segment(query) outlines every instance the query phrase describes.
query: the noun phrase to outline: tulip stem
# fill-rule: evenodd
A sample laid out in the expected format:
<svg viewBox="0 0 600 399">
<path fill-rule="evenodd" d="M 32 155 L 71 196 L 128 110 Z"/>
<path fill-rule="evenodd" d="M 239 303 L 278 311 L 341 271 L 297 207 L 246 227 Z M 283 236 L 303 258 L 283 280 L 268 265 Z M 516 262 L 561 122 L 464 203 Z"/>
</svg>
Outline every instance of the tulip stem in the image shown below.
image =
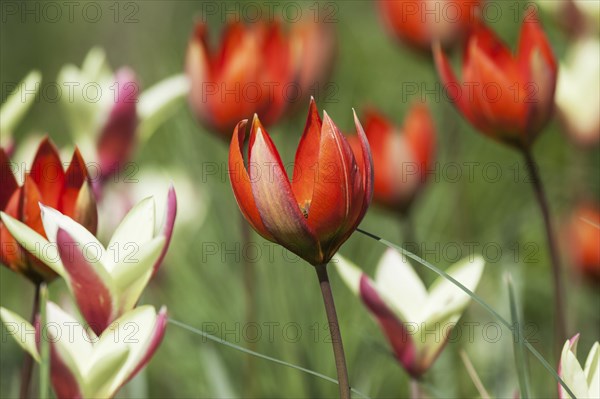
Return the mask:
<svg viewBox="0 0 600 399">
<path fill-rule="evenodd" d="M 340 394 L 340 399 L 350 399 L 350 387 L 346 363 L 341 335 L 333 296 L 325 264 L 315 266 L 320 285 L 328 321 L 335 360 Z"/>
<path fill-rule="evenodd" d="M 255 264 L 251 262 L 244 256 L 243 265 L 243 275 L 245 298 L 245 319 L 246 327 L 251 323 L 256 323 L 256 318 L 257 301 L 256 296 L 256 272 Z M 245 366 L 244 375 L 247 392 L 250 397 L 254 396 L 256 378 L 254 378 L 255 362 L 253 357 L 248 357 Z M 242 243 L 244 249 L 249 243 L 251 235 L 250 226 L 241 213 L 241 217 Z M 247 348 L 253 351 L 256 351 L 256 341 L 248 342 Z"/>
<path fill-rule="evenodd" d="M 566 328 L 565 303 L 564 285 L 561 273 L 560 258 L 557 245 L 555 240 L 548 203 L 536 163 L 530 150 L 526 149 L 524 152 L 525 161 L 533 187 L 535 195 L 543 217 L 546 232 L 546 236 L 551 258 L 554 289 L 555 310 L 556 314 L 555 319 L 555 338 L 558 351 L 567 337 Z"/>
<path fill-rule="evenodd" d="M 422 397 L 418 379 L 412 378 L 410 380 L 410 398 L 413 399 L 419 399 Z"/>
<path fill-rule="evenodd" d="M 24 399 L 29 398 L 29 391 L 31 380 L 33 370 L 34 360 L 31 355 L 25 352 L 25 357 L 23 361 L 21 372 L 21 380 L 20 393 L 19 395 L 20 399 Z M 39 302 L 40 296 L 41 284 L 36 283 L 31 316 L 30 321 L 32 325 L 35 325 L 36 317 L 39 310 Z"/>
</svg>

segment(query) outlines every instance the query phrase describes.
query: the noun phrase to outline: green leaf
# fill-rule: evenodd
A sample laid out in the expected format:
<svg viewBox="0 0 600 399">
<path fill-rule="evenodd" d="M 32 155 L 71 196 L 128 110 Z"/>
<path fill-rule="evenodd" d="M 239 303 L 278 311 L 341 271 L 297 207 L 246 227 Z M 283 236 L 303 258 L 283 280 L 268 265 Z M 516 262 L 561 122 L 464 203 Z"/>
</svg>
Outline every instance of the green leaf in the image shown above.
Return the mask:
<svg viewBox="0 0 600 399">
<path fill-rule="evenodd" d="M 519 382 L 521 398 L 525 399 L 529 398 L 529 379 L 524 347 L 524 338 L 522 330 L 521 321 L 518 312 L 517 302 L 512 281 L 510 274 L 507 274 L 506 279 L 509 293 L 511 317 L 514 328 L 516 332 L 516 336 L 513 341 L 514 345 L 514 354 L 517 373 Z"/>
</svg>

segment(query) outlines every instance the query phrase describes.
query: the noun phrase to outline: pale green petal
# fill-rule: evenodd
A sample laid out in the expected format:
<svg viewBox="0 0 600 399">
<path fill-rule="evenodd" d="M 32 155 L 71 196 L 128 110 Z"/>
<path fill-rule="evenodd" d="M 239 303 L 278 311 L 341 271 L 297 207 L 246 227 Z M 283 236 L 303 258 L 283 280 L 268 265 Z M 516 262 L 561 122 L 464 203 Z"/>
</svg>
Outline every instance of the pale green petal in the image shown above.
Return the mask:
<svg viewBox="0 0 600 399">
<path fill-rule="evenodd" d="M 59 256 L 57 247 L 55 243 L 51 243 L 38 233 L 25 224 L 0 211 L 0 217 L 2 221 L 15 240 L 29 252 L 58 274 L 63 277 L 65 276 L 65 271 Z"/>
<path fill-rule="evenodd" d="M 131 251 L 132 246 L 141 248 L 154 237 L 155 223 L 155 205 L 153 197 L 148 197 L 141 201 L 129 211 L 115 231 L 107 248 L 111 253 L 111 262 L 107 264 L 108 271 L 112 271 L 116 265 L 126 260 Z"/>
<path fill-rule="evenodd" d="M 450 314 L 454 313 L 461 314 L 470 302 L 470 296 L 452 283 L 441 276 L 431 285 L 429 296 L 427 303 L 422 310 L 422 315 L 423 319 L 431 322 L 437 319 L 448 318 Z M 471 291 L 475 291 L 484 269 L 484 261 L 482 257 L 478 256 L 473 259 L 466 258 L 447 269 L 447 273 L 462 284 Z"/>
<path fill-rule="evenodd" d="M 118 264 L 113 271 L 113 279 L 116 286 L 118 301 L 117 307 L 120 312 L 127 311 L 134 307 L 153 274 L 153 268 L 160 255 L 165 244 L 165 237 L 159 236 L 140 248 L 139 252 L 135 254 L 135 262 Z"/>
<path fill-rule="evenodd" d="M 588 355 L 585 365 L 584 371 L 589 389 L 590 394 L 596 394 L 600 396 L 600 346 L 598 342 L 595 342 L 592 347 Z"/>
<path fill-rule="evenodd" d="M 389 248 L 382 257 L 377 267 L 375 278 L 375 282 L 379 293 L 392 303 L 394 309 L 398 309 L 405 317 L 404 321 L 411 322 L 421 322 L 420 315 L 423 305 L 427 299 L 427 291 L 423 283 L 406 257 L 402 255 L 397 251 Z"/>
<path fill-rule="evenodd" d="M 40 362 L 40 357 L 37 349 L 35 337 L 35 328 L 27 321 L 17 314 L 2 307 L 0 307 L 0 317 L 5 325 L 8 334 L 12 336 L 18 344 L 38 362 Z"/>
<path fill-rule="evenodd" d="M 351 291 L 353 293 L 357 296 L 360 296 L 360 280 L 363 273 L 361 269 L 353 263 L 342 256 L 338 253 L 336 254 L 331 262 L 334 265 L 342 279 Z"/>
<path fill-rule="evenodd" d="M 577 398 L 586 398 L 589 396 L 588 387 L 583 369 L 582 369 L 580 364 L 576 357 L 577 341 L 572 346 L 569 341 L 566 341 L 561 354 L 561 371 L 560 373 L 561 377 Z M 569 396 L 565 390 L 561 387 L 563 397 L 568 398 Z"/>
</svg>

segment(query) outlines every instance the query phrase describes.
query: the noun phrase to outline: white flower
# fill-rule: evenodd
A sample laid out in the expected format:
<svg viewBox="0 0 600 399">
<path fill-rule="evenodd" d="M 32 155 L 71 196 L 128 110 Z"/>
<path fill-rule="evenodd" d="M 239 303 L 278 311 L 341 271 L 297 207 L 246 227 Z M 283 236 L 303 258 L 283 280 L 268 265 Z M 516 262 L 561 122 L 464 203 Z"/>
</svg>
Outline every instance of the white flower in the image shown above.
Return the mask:
<svg viewBox="0 0 600 399">
<path fill-rule="evenodd" d="M 389 249 L 379 262 L 374 281 L 353 264 L 337 254 L 334 263 L 342 278 L 349 287 L 363 302 L 369 310 L 376 317 L 398 360 L 411 376 L 418 377 L 428 370 L 441 351 L 448 338 L 451 330 L 461 316 L 470 301 L 470 297 L 459 288 L 441 276 L 427 289 L 406 258 L 394 250 Z M 478 284 L 484 268 L 484 260 L 478 256 L 471 260 L 466 259 L 448 268 L 447 273 L 471 290 L 475 290 Z"/>
<path fill-rule="evenodd" d="M 116 320 L 99 337 L 51 301 L 47 305 L 47 320 L 45 326 L 36 328 L 19 316 L 5 308 L 0 308 L 0 315 L 8 331 L 15 339 L 37 362 L 41 360 L 35 340 L 49 340 L 50 350 L 50 368 L 52 385 L 58 398 L 80 397 L 85 398 L 112 398 L 121 387 L 141 370 L 149 361 L 161 342 L 166 328 L 167 316 L 165 307 L 157 314 L 153 306 L 141 306 L 124 314 Z"/>
<path fill-rule="evenodd" d="M 1 219 L 13 237 L 26 249 L 65 279 L 83 316 L 96 334 L 100 334 L 117 318 L 135 306 L 143 290 L 160 265 L 167 251 L 173 231 L 177 205 L 174 188 L 170 187 L 164 219 L 161 223 L 156 220 L 154 199 L 150 197 L 141 201 L 127 214 L 112 236 L 109 244 L 106 248 L 84 227 L 58 211 L 40 204 L 42 219 L 47 239 L 24 224 L 1 212 Z"/>
<path fill-rule="evenodd" d="M 573 393 L 578 399 L 591 398 L 600 398 L 600 346 L 598 342 L 594 343 L 587 357 L 584 368 L 582 368 L 576 356 L 579 333 L 566 342 L 563 347 L 558 371 L 559 375 Z M 561 399 L 571 397 L 559 383 L 559 395 Z"/>
</svg>

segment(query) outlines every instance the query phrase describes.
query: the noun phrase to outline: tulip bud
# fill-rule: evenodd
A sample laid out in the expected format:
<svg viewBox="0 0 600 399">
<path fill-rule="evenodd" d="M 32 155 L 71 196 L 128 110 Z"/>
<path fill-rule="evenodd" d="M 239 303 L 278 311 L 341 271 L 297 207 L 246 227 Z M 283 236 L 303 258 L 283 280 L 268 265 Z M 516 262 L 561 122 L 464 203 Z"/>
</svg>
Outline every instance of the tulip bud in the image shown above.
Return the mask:
<svg viewBox="0 0 600 399">
<path fill-rule="evenodd" d="M 462 40 L 478 17 L 478 13 L 482 0 L 447 0 L 439 1 L 417 0 L 378 0 L 377 3 L 380 14 L 391 34 L 409 45 L 425 50 L 430 50 L 433 43 L 437 41 L 446 46 L 451 46 Z"/>
<path fill-rule="evenodd" d="M 197 23 L 189 44 L 186 59 L 186 71 L 191 83 L 189 99 L 191 108 L 201 123 L 220 134 L 224 139 L 229 140 L 234 127 L 241 119 L 246 118 L 255 113 L 260 113 L 267 124 L 274 123 L 284 112 L 286 103 L 282 86 L 293 81 L 293 55 L 289 40 L 282 31 L 279 23 L 275 22 L 268 24 L 261 22 L 246 26 L 240 23 L 229 23 L 222 36 L 220 47 L 214 51 L 208 44 L 207 26 L 202 23 Z"/>
<path fill-rule="evenodd" d="M 557 74 L 557 63 L 547 39 L 533 11 L 528 11 L 528 17 L 522 22 L 518 51 L 514 56 L 508 47 L 487 27 L 482 23 L 478 23 L 471 32 L 468 37 L 463 58 L 462 83 L 457 79 L 446 56 L 438 43 L 434 47 L 434 55 L 438 71 L 451 99 L 465 118 L 484 134 L 501 142 L 522 149 L 528 149 L 552 115 Z"/>
<path fill-rule="evenodd" d="M 370 110 L 365 113 L 365 133 L 368 138 L 374 164 L 374 200 L 384 206 L 402 213 L 406 212 L 414 199 L 426 182 L 427 173 L 433 162 L 435 147 L 435 127 L 428 109 L 425 105 L 418 104 L 413 106 L 406 117 L 404 125 L 401 129 L 396 129 L 385 117 L 375 110 Z M 351 136 L 348 140 L 355 151 L 360 145 L 359 139 L 355 136 Z M 358 161 L 360 166 L 360 157 Z"/>
<path fill-rule="evenodd" d="M 591 348 L 584 366 L 581 365 L 577 359 L 577 345 L 579 338 L 579 334 L 566 341 L 563 347 L 557 373 L 577 398 L 590 398 L 597 397 L 600 390 L 600 345 L 596 341 Z M 560 384 L 558 387 L 560 399 L 572 398 Z"/>
<path fill-rule="evenodd" d="M 360 168 L 350 146 L 326 112 L 322 122 L 315 103 L 312 99 L 306 125 L 296 153 L 293 180 L 289 180 L 276 147 L 256 115 L 250 129 L 248 166 L 244 163 L 243 148 L 247 121 L 240 122 L 235 129 L 231 143 L 229 157 L 229 174 L 234 194 L 244 216 L 256 231 L 268 240 L 278 243 L 315 266 L 327 263 L 339 248 L 349 237 L 363 218 L 370 203 L 372 194 L 372 162 L 369 147 L 361 126 L 355 114 L 355 123 L 361 142 L 360 153 L 355 155 L 363 158 Z"/>
<path fill-rule="evenodd" d="M 19 186 L 11 168 L 11 164 L 3 149 L 0 148 L 0 174 L 2 181 L 0 188 L 0 209 L 5 214 L 21 222 L 41 236 L 46 237 L 41 218 L 39 203 L 54 207 L 83 225 L 90 233 L 95 233 L 97 226 L 97 209 L 85 163 L 78 150 L 74 151 L 69 167 L 65 172 L 57 149 L 49 139 L 45 137 L 39 146 L 29 173 L 25 173 L 23 185 Z M 0 261 L 15 272 L 22 274 L 35 283 L 53 280 L 58 274 L 32 254 L 28 246 L 23 247 L 10 233 L 3 217 L 0 221 Z"/>
</svg>

